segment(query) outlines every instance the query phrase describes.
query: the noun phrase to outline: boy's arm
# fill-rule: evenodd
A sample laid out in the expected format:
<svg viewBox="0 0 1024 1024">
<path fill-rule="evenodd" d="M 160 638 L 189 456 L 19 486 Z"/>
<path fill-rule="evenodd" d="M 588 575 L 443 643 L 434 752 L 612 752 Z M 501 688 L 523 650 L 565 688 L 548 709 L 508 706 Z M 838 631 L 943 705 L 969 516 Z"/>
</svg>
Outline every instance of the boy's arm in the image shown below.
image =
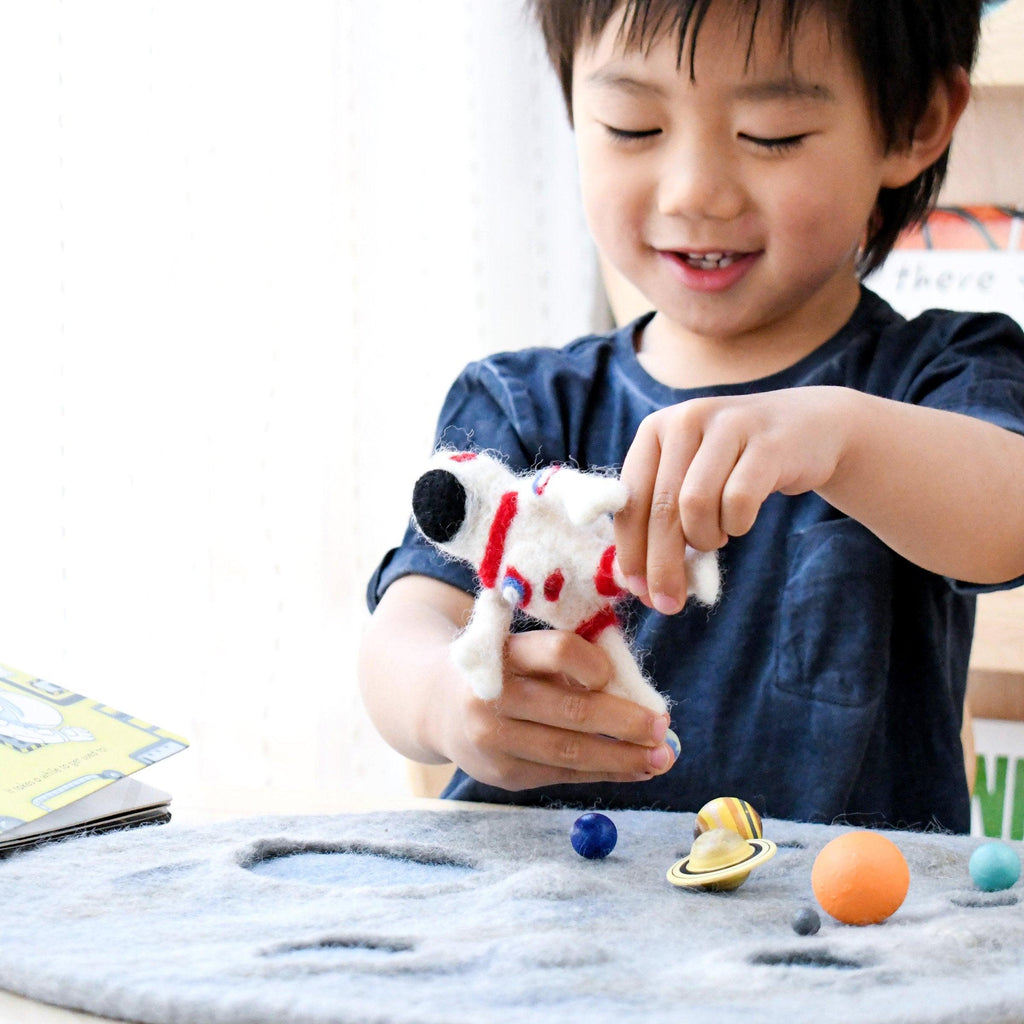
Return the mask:
<svg viewBox="0 0 1024 1024">
<path fill-rule="evenodd" d="M 449 657 L 450 643 L 469 618 L 473 600 L 457 588 L 425 576 L 407 576 L 394 582 L 382 598 L 367 627 L 362 644 L 359 669 L 361 690 L 370 716 L 387 742 L 404 756 L 424 764 L 454 762 L 479 782 L 514 790 L 566 782 L 641 781 L 662 773 L 673 763 L 670 749 L 663 743 L 668 718 L 601 691 L 612 671 L 604 651 L 574 634 L 550 630 L 511 635 L 506 650 L 504 687 L 500 699 L 488 702 L 476 698 Z"/>
<path fill-rule="evenodd" d="M 965 414 L 927 408 L 849 392 L 850 421 L 843 455 L 832 478 L 818 492 L 831 504 L 866 525 L 887 544 L 914 564 L 951 578 L 977 584 L 1001 584 L 1024 574 L 1024 436 Z"/>
<path fill-rule="evenodd" d="M 932 572 L 979 584 L 1006 582 L 1024 573 L 1024 436 L 965 415 L 906 404 L 838 387 L 809 387 L 744 396 L 700 399 L 662 410 L 645 419 L 625 460 L 622 475 L 631 499 L 615 520 L 619 563 L 632 591 L 649 605 L 670 613 L 679 609 L 687 591 L 682 558 L 686 542 L 706 551 L 750 530 L 762 503 L 772 493 L 798 494 L 813 491 L 870 529 L 903 557 Z"/>
</svg>

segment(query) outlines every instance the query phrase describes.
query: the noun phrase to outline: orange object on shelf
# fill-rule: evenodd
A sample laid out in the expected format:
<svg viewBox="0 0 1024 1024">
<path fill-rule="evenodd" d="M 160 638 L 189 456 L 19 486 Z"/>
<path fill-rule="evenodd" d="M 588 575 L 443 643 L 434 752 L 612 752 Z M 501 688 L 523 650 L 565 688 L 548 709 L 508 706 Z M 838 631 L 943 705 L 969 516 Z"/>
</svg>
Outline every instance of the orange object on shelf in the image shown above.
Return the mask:
<svg viewBox="0 0 1024 1024">
<path fill-rule="evenodd" d="M 940 207 L 931 212 L 924 223 L 902 234 L 896 247 L 901 250 L 1007 251 L 1024 249 L 1024 210 L 998 206 L 972 206 L 968 207 Z"/>
</svg>

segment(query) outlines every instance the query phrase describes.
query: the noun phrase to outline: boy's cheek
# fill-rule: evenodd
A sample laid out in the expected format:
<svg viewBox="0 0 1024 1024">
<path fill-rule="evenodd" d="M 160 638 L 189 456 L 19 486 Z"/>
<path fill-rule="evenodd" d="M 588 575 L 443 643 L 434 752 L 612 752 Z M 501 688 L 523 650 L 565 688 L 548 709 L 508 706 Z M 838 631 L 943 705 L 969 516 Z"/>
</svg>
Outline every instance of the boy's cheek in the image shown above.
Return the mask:
<svg viewBox="0 0 1024 1024">
<path fill-rule="evenodd" d="M 631 207 L 613 181 L 606 184 L 595 182 L 584 188 L 582 196 L 584 213 L 595 243 L 604 255 L 621 271 L 625 272 L 627 268 L 624 263 L 629 262 L 643 236 L 643 216 L 641 211 Z"/>
</svg>

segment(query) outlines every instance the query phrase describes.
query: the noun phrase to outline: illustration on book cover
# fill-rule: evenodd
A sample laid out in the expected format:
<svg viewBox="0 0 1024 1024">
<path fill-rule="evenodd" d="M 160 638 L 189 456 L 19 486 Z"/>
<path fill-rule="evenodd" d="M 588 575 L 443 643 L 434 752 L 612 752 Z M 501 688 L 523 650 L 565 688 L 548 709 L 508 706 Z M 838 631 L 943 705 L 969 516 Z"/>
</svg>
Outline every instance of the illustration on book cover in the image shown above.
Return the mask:
<svg viewBox="0 0 1024 1024">
<path fill-rule="evenodd" d="M 182 737 L 37 677 L 0 665 L 0 833 L 34 820 L 78 800 L 123 777 L 185 749 L 189 745 Z"/>
</svg>

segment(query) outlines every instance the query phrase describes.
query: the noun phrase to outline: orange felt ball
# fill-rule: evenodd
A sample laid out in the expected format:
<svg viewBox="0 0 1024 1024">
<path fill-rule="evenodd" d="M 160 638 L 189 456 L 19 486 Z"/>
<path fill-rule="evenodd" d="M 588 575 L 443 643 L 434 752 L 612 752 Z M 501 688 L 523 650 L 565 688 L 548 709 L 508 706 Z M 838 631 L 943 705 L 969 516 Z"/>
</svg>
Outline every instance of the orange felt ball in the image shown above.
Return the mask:
<svg viewBox="0 0 1024 1024">
<path fill-rule="evenodd" d="M 893 842 L 877 832 L 859 831 L 845 834 L 829 842 L 818 855 L 813 866 L 811 880 L 815 896 L 825 911 L 841 922 L 853 925 L 877 924 L 886 919 L 900 907 L 908 891 L 910 878 L 908 865 L 903 855 Z"/>
</svg>

